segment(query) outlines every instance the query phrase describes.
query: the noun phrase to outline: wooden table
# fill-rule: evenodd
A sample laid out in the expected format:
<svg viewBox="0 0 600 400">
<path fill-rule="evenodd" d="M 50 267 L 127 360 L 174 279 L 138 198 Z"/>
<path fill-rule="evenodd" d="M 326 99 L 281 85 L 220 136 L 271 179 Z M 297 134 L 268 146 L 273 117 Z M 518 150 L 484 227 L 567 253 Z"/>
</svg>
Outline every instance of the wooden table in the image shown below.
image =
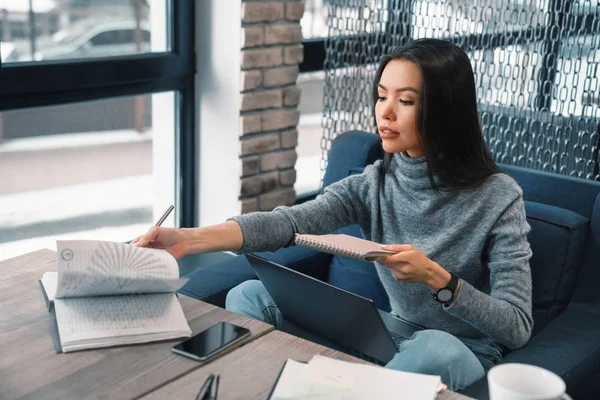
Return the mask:
<svg viewBox="0 0 600 400">
<path fill-rule="evenodd" d="M 219 395 L 219 400 L 263 400 L 267 398 L 286 360 L 290 358 L 300 361 L 308 361 L 314 355 L 318 354 L 333 358 L 365 364 L 370 364 L 365 361 L 280 331 L 273 331 L 202 368 L 196 370 L 144 396 L 143 400 L 176 399 L 194 399 L 204 381 L 210 373 L 220 374 Z M 468 400 L 468 397 L 449 391 L 444 391 L 438 396 L 438 400 Z"/>
<path fill-rule="evenodd" d="M 97 398 L 126 399 L 139 397 L 176 378 L 202 367 L 201 363 L 176 355 L 171 351 L 174 341 L 61 354 L 55 354 L 50 329 L 50 318 L 38 281 L 45 271 L 55 271 L 57 267 L 56 253 L 49 250 L 42 250 L 0 262 L 0 399 L 14 398 L 75 399 Z M 237 343 L 239 347 L 273 330 L 272 326 L 184 296 L 179 296 L 185 314 L 192 331 L 196 333 L 219 321 L 229 321 L 251 329 L 251 337 Z"/>
<path fill-rule="evenodd" d="M 49 250 L 41 250 L 0 262 L 0 398 L 86 399 L 93 398 L 128 399 L 132 398 L 159 399 L 171 398 L 194 399 L 205 378 L 211 373 L 221 373 L 219 400 L 236 399 L 266 399 L 284 362 L 289 358 L 306 361 L 316 354 L 362 363 L 367 362 L 280 331 L 274 331 L 272 326 L 184 296 L 179 297 L 192 331 L 196 333 L 218 321 L 226 320 L 250 328 L 252 336 L 213 361 L 201 363 L 173 354 L 170 350 L 174 342 L 169 342 L 60 354 L 55 354 L 50 333 L 50 317 L 37 281 L 44 272 L 56 270 L 56 253 Z M 452 392 L 444 392 L 437 398 L 445 400 L 463 400 L 469 398 Z"/>
</svg>

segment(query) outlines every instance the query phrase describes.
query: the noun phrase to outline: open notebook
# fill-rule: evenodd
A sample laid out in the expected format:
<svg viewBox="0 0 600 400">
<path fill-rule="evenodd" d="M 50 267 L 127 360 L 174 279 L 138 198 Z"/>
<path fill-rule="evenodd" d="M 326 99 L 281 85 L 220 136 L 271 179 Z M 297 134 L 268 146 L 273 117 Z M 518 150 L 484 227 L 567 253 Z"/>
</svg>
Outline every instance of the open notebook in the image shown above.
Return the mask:
<svg viewBox="0 0 600 400">
<path fill-rule="evenodd" d="M 175 292 L 188 281 L 179 277 L 178 264 L 172 256 L 163 250 L 136 247 L 122 243 L 98 241 L 57 241 L 58 255 L 58 272 L 46 272 L 40 281 L 49 310 L 55 315 L 59 346 L 56 351 L 65 352 L 178 338 L 191 336 L 191 331 Z"/>
<path fill-rule="evenodd" d="M 395 254 L 394 252 L 381 249 L 381 244 L 367 240 L 344 234 L 331 234 L 321 235 L 297 234 L 295 237 L 295 244 L 328 253 L 369 261 L 375 261 L 380 258 Z"/>
<path fill-rule="evenodd" d="M 268 400 L 317 399 L 364 399 L 393 400 L 400 399 L 423 400 L 432 400 L 436 398 L 438 392 L 445 388 L 438 376 L 411 373 L 388 369 L 379 366 L 353 363 L 316 355 L 307 363 L 296 361 L 292 359 L 287 360 L 270 395 Z"/>
</svg>

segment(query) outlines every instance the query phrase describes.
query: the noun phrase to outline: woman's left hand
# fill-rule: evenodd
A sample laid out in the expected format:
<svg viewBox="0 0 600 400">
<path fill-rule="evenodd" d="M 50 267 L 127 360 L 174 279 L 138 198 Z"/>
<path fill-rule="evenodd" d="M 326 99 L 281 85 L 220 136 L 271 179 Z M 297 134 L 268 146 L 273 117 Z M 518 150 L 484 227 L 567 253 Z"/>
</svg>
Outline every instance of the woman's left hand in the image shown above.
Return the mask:
<svg viewBox="0 0 600 400">
<path fill-rule="evenodd" d="M 423 283 L 430 287 L 434 291 L 446 286 L 450 280 L 450 273 L 443 268 L 438 264 L 425 256 L 423 252 L 409 244 L 382 245 L 382 249 L 396 252 L 398 253 L 378 260 L 379 264 L 383 265 L 391 270 L 395 280 L 404 282 L 419 283 Z"/>
</svg>

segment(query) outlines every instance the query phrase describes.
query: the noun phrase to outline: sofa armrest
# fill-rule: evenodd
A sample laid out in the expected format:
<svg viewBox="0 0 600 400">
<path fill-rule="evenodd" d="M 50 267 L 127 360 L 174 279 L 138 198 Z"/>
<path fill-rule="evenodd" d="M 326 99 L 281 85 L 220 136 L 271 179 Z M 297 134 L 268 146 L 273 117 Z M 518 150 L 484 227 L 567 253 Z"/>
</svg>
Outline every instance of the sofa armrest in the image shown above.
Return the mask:
<svg viewBox="0 0 600 400">
<path fill-rule="evenodd" d="M 244 255 L 240 255 L 220 263 L 200 268 L 186 275 L 190 279 L 184 287 L 180 289 L 179 293 L 219 306 L 224 307 L 227 293 L 230 289 L 247 280 L 258 278 Z M 331 255 L 314 251 L 309 249 L 297 246 L 287 248 L 283 248 L 275 252 L 263 252 L 258 254 L 264 258 L 322 280 L 326 281 Z"/>
<path fill-rule="evenodd" d="M 599 372 L 600 360 L 600 306 L 593 304 L 571 303 L 567 309 L 529 341 L 525 347 L 511 352 L 503 359 L 502 363 L 524 363 L 539 366 L 555 372 L 565 380 L 569 391 L 576 387 L 578 383 L 591 374 Z M 463 391 L 464 394 L 480 399 L 488 399 L 487 378 L 483 378 Z"/>
<path fill-rule="evenodd" d="M 600 365 L 600 309 L 597 304 L 571 303 L 563 313 L 542 330 L 523 348 L 508 354 L 504 362 L 524 362 L 536 365 L 550 370 L 561 376 L 566 382 L 568 387 L 577 383 L 580 379 L 598 369 Z"/>
</svg>

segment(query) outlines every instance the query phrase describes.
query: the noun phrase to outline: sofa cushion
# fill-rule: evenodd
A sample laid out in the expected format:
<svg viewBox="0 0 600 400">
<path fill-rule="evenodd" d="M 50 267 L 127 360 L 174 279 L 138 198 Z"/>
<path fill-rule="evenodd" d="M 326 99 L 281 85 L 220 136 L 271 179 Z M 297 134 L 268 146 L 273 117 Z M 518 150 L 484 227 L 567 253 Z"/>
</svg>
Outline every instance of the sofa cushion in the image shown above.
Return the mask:
<svg viewBox="0 0 600 400">
<path fill-rule="evenodd" d="M 351 169 L 357 167 L 365 168 L 364 167 L 383 157 L 383 151 L 379 135 L 375 134 L 367 134 L 361 131 L 350 131 L 337 136 L 333 142 L 327 158 L 336 162 L 328 163 L 321 190 L 322 193 L 323 188 L 348 176 Z"/>
<path fill-rule="evenodd" d="M 567 306 L 574 289 L 586 241 L 589 219 L 569 210 L 540 203 L 525 201 L 527 220 L 531 227 L 531 231 L 528 237 L 533 254 L 530 263 L 532 273 L 533 289 L 533 300 L 535 327 L 535 333 L 549 322 Z"/>
</svg>

